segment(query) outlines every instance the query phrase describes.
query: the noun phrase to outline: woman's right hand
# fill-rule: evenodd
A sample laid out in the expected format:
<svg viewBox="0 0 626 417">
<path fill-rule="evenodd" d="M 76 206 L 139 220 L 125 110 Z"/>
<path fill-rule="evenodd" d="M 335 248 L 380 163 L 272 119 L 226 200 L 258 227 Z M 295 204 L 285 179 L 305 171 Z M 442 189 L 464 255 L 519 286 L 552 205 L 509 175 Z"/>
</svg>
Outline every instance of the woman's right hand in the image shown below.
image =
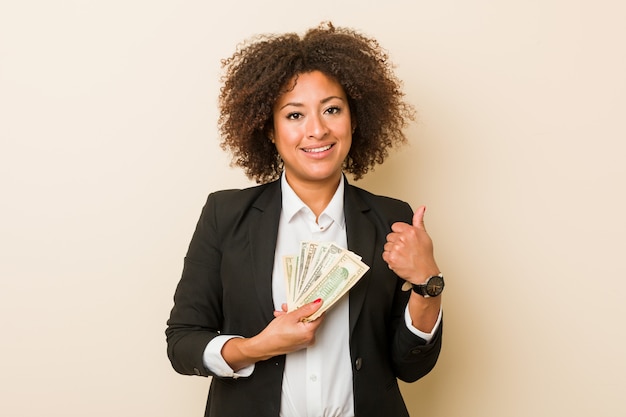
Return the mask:
<svg viewBox="0 0 626 417">
<path fill-rule="evenodd" d="M 313 344 L 315 340 L 315 333 L 323 321 L 324 315 L 313 321 L 306 321 L 306 318 L 315 313 L 322 305 L 323 301 L 319 299 L 290 312 L 278 311 L 274 313 L 275 317 L 262 332 L 252 338 L 234 338 L 225 343 L 221 352 L 224 359 L 235 372 L 243 368 L 259 361 L 268 359 L 274 356 L 290 353 L 307 347 Z"/>
</svg>

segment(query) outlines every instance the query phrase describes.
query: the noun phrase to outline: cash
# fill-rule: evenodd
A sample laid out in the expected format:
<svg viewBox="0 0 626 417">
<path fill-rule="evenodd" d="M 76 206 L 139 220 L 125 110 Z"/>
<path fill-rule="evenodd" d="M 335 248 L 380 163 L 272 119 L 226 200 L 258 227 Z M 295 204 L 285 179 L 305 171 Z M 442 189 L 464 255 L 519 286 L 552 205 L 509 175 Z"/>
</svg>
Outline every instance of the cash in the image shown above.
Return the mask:
<svg viewBox="0 0 626 417">
<path fill-rule="evenodd" d="M 369 270 L 369 266 L 362 262 L 360 256 L 331 242 L 323 242 L 303 241 L 300 246 L 299 254 L 284 256 L 282 260 L 286 287 L 288 311 L 294 310 L 319 298 L 323 299 L 323 306 L 306 320 L 314 320 L 330 308 L 358 282 L 363 275 Z"/>
</svg>

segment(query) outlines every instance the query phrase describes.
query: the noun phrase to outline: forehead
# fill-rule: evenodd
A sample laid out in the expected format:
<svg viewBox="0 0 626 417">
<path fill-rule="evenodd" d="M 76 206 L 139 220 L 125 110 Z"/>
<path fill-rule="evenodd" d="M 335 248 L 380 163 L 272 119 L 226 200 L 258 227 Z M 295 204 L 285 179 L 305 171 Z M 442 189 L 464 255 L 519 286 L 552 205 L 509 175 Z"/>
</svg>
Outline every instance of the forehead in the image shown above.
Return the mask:
<svg viewBox="0 0 626 417">
<path fill-rule="evenodd" d="M 340 83 L 333 77 L 326 74 L 320 71 L 311 71 L 297 74 L 289 80 L 281 90 L 281 93 L 278 98 L 277 102 L 288 100 L 296 96 L 322 96 L 324 99 L 326 95 L 332 95 L 345 99 L 346 95 L 344 90 Z"/>
</svg>

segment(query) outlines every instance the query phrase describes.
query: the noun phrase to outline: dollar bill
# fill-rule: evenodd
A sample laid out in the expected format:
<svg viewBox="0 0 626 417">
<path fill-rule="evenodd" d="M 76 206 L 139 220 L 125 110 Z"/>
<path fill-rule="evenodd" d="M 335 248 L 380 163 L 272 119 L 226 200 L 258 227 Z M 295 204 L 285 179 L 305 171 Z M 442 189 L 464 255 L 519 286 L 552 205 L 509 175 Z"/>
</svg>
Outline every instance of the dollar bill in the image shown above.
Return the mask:
<svg viewBox="0 0 626 417">
<path fill-rule="evenodd" d="M 283 267 L 285 280 L 286 290 L 288 309 L 292 308 L 294 300 L 291 298 L 295 291 L 294 285 L 297 265 L 296 264 L 296 256 L 283 256 Z"/>
<path fill-rule="evenodd" d="M 302 295 L 295 301 L 295 305 L 298 307 L 311 302 L 319 298 L 325 301 L 322 307 L 313 315 L 307 319 L 314 320 L 331 307 L 344 295 L 348 292 L 365 273 L 370 268 L 349 253 L 345 253 L 335 263 L 327 274 L 325 274 L 323 279 L 317 281 L 315 285 L 310 288 L 308 292 Z"/>
<path fill-rule="evenodd" d="M 314 285 L 318 280 L 326 275 L 332 266 L 346 250 L 331 242 L 327 247 L 327 249 L 322 257 L 317 260 L 317 264 L 312 267 L 310 275 L 303 281 L 303 285 L 298 288 L 298 293 L 303 294 L 308 292 L 312 285 Z"/>
<path fill-rule="evenodd" d="M 300 250 L 300 259 L 303 261 L 298 265 L 297 291 L 301 292 L 305 284 L 305 279 L 309 274 L 309 267 L 314 267 L 313 261 L 315 257 L 319 244 L 316 242 L 302 242 Z"/>
<path fill-rule="evenodd" d="M 313 315 L 306 319 L 313 320 L 329 309 L 351 289 L 370 268 L 361 261 L 361 257 L 331 242 L 301 242 L 299 255 L 287 256 L 283 257 L 283 264 L 287 296 L 288 311 L 291 311 L 315 300 L 321 298 L 324 302 L 321 308 Z"/>
</svg>

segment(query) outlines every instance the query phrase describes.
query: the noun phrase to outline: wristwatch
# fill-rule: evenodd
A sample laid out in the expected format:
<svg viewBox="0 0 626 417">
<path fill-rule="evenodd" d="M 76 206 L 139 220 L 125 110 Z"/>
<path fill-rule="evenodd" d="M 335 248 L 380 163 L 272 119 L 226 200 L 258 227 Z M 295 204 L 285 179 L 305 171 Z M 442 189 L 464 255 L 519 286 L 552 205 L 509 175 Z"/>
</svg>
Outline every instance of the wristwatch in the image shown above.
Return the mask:
<svg viewBox="0 0 626 417">
<path fill-rule="evenodd" d="M 429 277 L 424 284 L 412 284 L 412 290 L 416 293 L 426 298 L 439 296 L 442 292 L 444 288 L 445 282 L 444 284 L 443 274 L 440 273 L 439 275 Z"/>
</svg>

